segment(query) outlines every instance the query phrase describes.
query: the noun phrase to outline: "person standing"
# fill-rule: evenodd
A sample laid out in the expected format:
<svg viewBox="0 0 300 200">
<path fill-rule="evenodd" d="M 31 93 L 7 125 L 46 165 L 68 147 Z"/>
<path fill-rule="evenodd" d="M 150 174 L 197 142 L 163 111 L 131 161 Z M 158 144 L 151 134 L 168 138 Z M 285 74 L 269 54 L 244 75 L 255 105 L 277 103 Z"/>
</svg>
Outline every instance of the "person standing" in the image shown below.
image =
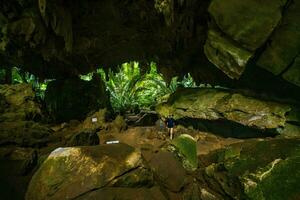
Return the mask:
<svg viewBox="0 0 300 200">
<path fill-rule="evenodd" d="M 173 115 L 169 115 L 166 120 L 166 124 L 168 131 L 169 136 L 170 134 L 170 138 L 171 140 L 173 139 L 174 131 L 175 121 L 173 117 Z"/>
</svg>

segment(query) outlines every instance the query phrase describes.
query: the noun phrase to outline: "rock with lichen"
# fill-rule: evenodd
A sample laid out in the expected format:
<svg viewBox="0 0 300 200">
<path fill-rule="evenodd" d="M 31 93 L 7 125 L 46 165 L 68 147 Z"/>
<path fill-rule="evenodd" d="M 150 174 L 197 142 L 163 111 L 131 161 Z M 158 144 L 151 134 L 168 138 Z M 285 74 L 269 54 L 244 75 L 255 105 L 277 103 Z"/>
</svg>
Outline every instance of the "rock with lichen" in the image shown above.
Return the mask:
<svg viewBox="0 0 300 200">
<path fill-rule="evenodd" d="M 187 118 L 190 119 L 207 120 L 211 121 L 222 120 L 233 122 L 235 122 L 244 126 L 260 129 L 275 129 L 280 127 L 284 127 L 287 120 L 286 117 L 287 113 L 291 110 L 291 106 L 271 101 L 267 101 L 244 95 L 240 93 L 228 90 L 209 88 L 190 88 L 186 89 L 180 89 L 170 96 L 168 102 L 158 105 L 156 109 L 161 116 L 166 117 L 170 114 L 173 114 L 176 120 Z"/>
<path fill-rule="evenodd" d="M 23 120 L 33 120 L 41 118 L 42 114 L 41 107 L 35 100 L 35 94 L 30 84 L 17 84 L 13 85 L 0 85 L 0 100 L 2 113 L 1 111 L 0 116 L 0 122 L 6 121 L 7 122 L 11 122 Z"/>
<path fill-rule="evenodd" d="M 64 199 L 71 199 L 86 195 L 91 191 L 95 191 L 99 190 L 105 186 L 115 183 L 121 187 L 124 186 L 120 183 L 126 183 L 127 187 L 129 181 L 121 180 L 120 177 L 132 172 L 142 166 L 142 160 L 141 153 L 132 147 L 124 144 L 116 144 L 112 145 L 97 146 L 83 147 L 75 147 L 59 148 L 53 151 L 43 163 L 33 177 L 29 185 L 28 190 L 25 198 L 29 200 Z M 128 178 L 127 180 L 135 181 L 136 179 Z M 119 181 L 115 181 L 118 177 Z"/>
<path fill-rule="evenodd" d="M 300 186 L 299 158 L 300 152 L 300 139 L 278 139 L 276 140 L 264 141 L 254 140 L 231 145 L 224 149 L 214 152 L 209 155 L 211 162 L 205 169 L 208 182 L 216 187 L 215 188 L 221 187 L 224 194 L 222 195 L 228 195 L 235 199 L 279 199 L 297 199 L 300 194 L 298 189 Z"/>
<path fill-rule="evenodd" d="M 174 145 L 182 161 L 184 167 L 188 170 L 195 170 L 198 168 L 198 164 L 197 149 L 196 140 L 191 136 L 187 134 L 183 134 L 176 138 L 172 141 L 172 145 Z"/>
<path fill-rule="evenodd" d="M 213 20 L 213 24 L 208 32 L 208 36 L 205 47 L 205 53 L 209 60 L 231 78 L 235 78 L 238 79 L 244 71 L 246 66 L 250 59 L 254 54 L 256 50 L 264 44 L 279 23 L 282 17 L 282 9 L 285 5 L 287 1 L 273 0 L 267 0 L 262 2 L 250 0 L 241 1 L 233 0 L 224 1 L 220 0 L 213 0 L 209 6 L 208 11 Z"/>
</svg>

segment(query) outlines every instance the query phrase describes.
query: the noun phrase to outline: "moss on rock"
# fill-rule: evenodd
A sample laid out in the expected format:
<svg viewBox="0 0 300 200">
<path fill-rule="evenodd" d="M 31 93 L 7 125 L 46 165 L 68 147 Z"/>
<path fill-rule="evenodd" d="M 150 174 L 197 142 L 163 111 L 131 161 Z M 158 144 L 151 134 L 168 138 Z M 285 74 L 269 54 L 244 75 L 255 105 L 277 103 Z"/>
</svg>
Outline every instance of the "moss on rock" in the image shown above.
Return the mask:
<svg viewBox="0 0 300 200">
<path fill-rule="evenodd" d="M 198 168 L 197 148 L 196 144 L 196 141 L 192 136 L 185 134 L 183 134 L 173 140 L 172 143 L 176 148 L 181 155 L 183 164 L 184 167 L 189 170 L 194 170 Z"/>
<path fill-rule="evenodd" d="M 215 89 L 211 88 L 189 88 L 187 89 L 180 89 L 170 96 L 168 102 L 158 105 L 156 109 L 161 116 L 166 117 L 170 114 L 173 114 L 175 119 L 185 118 L 213 120 L 223 119 L 239 123 L 245 126 L 254 127 L 260 129 L 272 129 L 284 126 L 286 121 L 285 114 L 292 109 L 290 106 L 270 101 L 266 101 L 246 96 L 242 94 L 228 90 Z"/>
<path fill-rule="evenodd" d="M 228 192 L 232 197 L 237 194 L 244 195 L 246 199 L 297 199 L 300 194 L 298 189 L 300 186 L 300 174 L 299 170 L 300 164 L 299 160 L 300 156 L 300 139 L 275 139 L 277 140 L 263 141 L 254 140 L 231 145 L 224 149 L 218 151 L 209 156 L 215 157 L 216 154 L 218 159 L 205 168 L 206 174 L 219 183 L 226 192 L 226 186 L 222 183 L 234 184 L 233 180 L 238 181 L 241 187 L 241 188 L 236 186 L 233 192 Z M 223 177 L 223 179 L 218 179 L 218 177 Z"/>
<path fill-rule="evenodd" d="M 141 166 L 141 153 L 135 150 L 134 148 L 124 144 L 116 144 L 114 145 L 110 145 L 87 147 L 79 147 L 59 148 L 52 152 L 42 164 L 33 177 L 29 185 L 26 197 L 27 200 L 66 199 L 75 198 L 89 191 L 100 188 L 108 184 L 115 179 L 131 170 Z"/>
</svg>

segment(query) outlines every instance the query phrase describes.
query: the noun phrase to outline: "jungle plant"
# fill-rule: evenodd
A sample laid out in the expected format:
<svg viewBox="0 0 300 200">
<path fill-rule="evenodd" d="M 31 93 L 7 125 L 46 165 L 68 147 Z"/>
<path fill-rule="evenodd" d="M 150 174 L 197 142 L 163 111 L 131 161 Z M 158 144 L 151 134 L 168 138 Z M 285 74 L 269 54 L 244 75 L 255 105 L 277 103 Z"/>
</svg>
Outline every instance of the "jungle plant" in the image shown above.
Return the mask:
<svg viewBox="0 0 300 200">
<path fill-rule="evenodd" d="M 146 73 L 142 74 L 138 62 L 128 62 L 130 63 L 125 63 L 120 66 L 118 72 L 114 72 L 110 68 L 107 73 L 101 68 L 95 72 L 80 76 L 81 79 L 88 81 L 92 79 L 94 73 L 100 74 L 102 78 L 106 85 L 106 87 L 110 94 L 110 98 L 111 104 L 115 111 L 120 113 L 124 113 L 126 111 L 131 111 L 143 109 L 148 109 L 156 104 L 166 100 L 171 93 L 175 92 L 178 86 L 181 85 L 184 87 L 192 87 L 196 86 L 190 74 L 184 77 L 182 81 L 178 81 L 178 77 L 173 77 L 169 84 L 165 81 L 162 75 L 157 70 L 156 62 L 151 62 L 147 68 L 149 69 Z"/>
<path fill-rule="evenodd" d="M 136 83 L 141 80 L 141 74 L 137 62 L 131 62 L 122 64 L 119 72 L 115 73 L 110 69 L 108 72 L 108 77 L 104 76 L 104 71 L 98 70 L 100 73 L 102 78 L 106 78 L 104 80 L 106 84 L 107 89 L 110 93 L 110 97 L 112 106 L 117 112 L 123 112 L 127 110 L 131 110 L 137 108 L 139 104 L 138 105 L 138 100 L 136 96 L 138 88 Z"/>
<path fill-rule="evenodd" d="M 171 93 L 175 92 L 178 84 L 177 77 L 173 78 L 170 84 L 168 84 L 164 81 L 163 77 L 157 70 L 156 64 L 152 62 L 149 67 L 149 71 L 144 74 L 141 74 L 138 62 L 129 62 L 121 65 L 119 72 L 115 73 L 111 70 L 108 70 L 107 77 L 105 71 L 101 69 L 97 71 L 105 82 L 107 88 L 110 93 L 110 97 L 112 106 L 117 112 L 121 112 L 137 110 L 142 109 L 148 109 L 159 101 L 161 97 Z"/>
<path fill-rule="evenodd" d="M 44 94 L 47 87 L 47 85 L 51 80 L 38 81 L 40 80 L 34 75 L 19 68 L 15 67 L 13 67 L 12 70 L 12 83 L 14 84 L 23 83 L 27 83 L 32 85 L 33 89 L 35 92 L 36 96 L 42 99 L 44 99 Z"/>
<path fill-rule="evenodd" d="M 187 75 L 186 74 L 180 84 L 184 87 L 190 88 L 191 87 L 197 87 L 196 83 L 195 82 L 190 74 L 189 72 Z"/>
</svg>

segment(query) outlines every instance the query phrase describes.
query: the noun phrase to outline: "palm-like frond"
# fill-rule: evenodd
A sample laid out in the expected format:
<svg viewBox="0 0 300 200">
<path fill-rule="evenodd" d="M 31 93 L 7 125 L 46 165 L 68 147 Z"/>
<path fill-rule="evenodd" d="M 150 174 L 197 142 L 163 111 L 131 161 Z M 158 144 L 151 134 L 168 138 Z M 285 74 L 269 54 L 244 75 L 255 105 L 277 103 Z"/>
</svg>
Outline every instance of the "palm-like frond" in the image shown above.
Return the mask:
<svg viewBox="0 0 300 200">
<path fill-rule="evenodd" d="M 113 71 L 109 70 L 107 74 L 102 70 L 97 70 L 97 73 L 100 73 L 102 78 L 106 84 L 107 88 L 111 95 L 111 102 L 114 109 L 119 112 L 123 112 L 131 109 L 137 107 L 143 108 L 148 107 L 155 104 L 162 99 L 166 98 L 170 94 L 176 91 L 177 87 L 181 82 L 178 82 L 178 77 L 173 77 L 168 85 L 164 80 L 163 76 L 157 72 L 157 68 L 155 63 L 150 63 L 150 71 L 149 71 L 143 75 L 141 75 L 138 62 L 131 62 L 129 63 L 125 63 L 120 66 L 119 72 L 115 73 Z M 185 81 L 190 84 L 192 79 L 189 74 Z"/>
</svg>

